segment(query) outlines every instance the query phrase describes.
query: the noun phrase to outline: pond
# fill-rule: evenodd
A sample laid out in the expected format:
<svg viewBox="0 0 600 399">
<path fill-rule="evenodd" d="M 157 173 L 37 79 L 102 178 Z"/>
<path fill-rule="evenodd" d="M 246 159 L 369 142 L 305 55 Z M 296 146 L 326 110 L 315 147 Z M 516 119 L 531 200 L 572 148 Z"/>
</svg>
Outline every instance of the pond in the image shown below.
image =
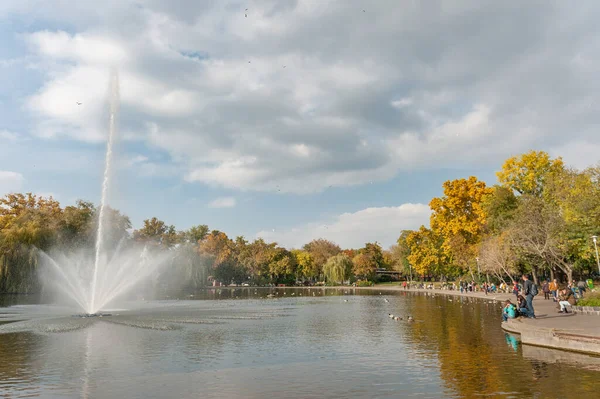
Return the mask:
<svg viewBox="0 0 600 399">
<path fill-rule="evenodd" d="M 9 397 L 158 398 L 172 397 L 183 398 L 211 397 L 232 398 L 296 397 L 301 398 L 388 398 L 409 397 L 432 398 L 468 398 L 480 396 L 514 398 L 595 397 L 600 390 L 600 373 L 594 369 L 598 359 L 569 353 L 525 346 L 500 329 L 500 304 L 481 300 L 437 295 L 433 297 L 417 293 L 340 290 L 336 289 L 257 289 L 249 287 L 241 289 L 206 290 L 176 298 L 142 301 L 111 310 L 111 316 L 88 318 L 73 317 L 64 309 L 38 303 L 31 297 L 3 298 L 0 316 L 0 393 Z M 401 321 L 390 320 L 389 313 L 403 317 Z M 411 323 L 405 320 L 410 315 L 416 320 Z"/>
</svg>

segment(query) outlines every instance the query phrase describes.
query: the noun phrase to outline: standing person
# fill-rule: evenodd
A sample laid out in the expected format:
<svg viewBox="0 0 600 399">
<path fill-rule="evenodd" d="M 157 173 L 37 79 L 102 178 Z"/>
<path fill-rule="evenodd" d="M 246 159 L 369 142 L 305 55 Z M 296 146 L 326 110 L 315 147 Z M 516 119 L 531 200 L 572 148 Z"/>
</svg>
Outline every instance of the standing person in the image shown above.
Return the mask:
<svg viewBox="0 0 600 399">
<path fill-rule="evenodd" d="M 543 293 L 544 291 L 544 299 L 547 300 L 549 299 L 550 293 L 550 285 L 549 280 L 546 280 L 543 285 L 542 288 Z"/>
<path fill-rule="evenodd" d="M 537 287 L 534 288 L 534 283 L 530 280 L 526 274 L 522 274 L 523 284 L 523 293 L 526 300 L 527 308 L 529 311 L 529 318 L 536 318 L 533 305 L 533 298 L 537 292 Z"/>
<path fill-rule="evenodd" d="M 519 292 L 519 287 L 517 282 L 515 281 L 514 280 L 513 289 L 513 293 L 517 298 L 518 300 Z"/>
<path fill-rule="evenodd" d="M 549 285 L 550 292 L 552 293 L 553 299 L 556 302 L 558 299 L 558 284 L 556 279 L 553 279 L 553 280 Z"/>
</svg>

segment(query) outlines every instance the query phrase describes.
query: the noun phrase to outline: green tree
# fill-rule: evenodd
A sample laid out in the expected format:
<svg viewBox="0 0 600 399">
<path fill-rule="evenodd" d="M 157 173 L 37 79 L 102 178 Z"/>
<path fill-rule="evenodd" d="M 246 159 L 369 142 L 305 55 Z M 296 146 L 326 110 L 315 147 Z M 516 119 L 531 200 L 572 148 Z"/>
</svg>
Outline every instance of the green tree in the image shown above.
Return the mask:
<svg viewBox="0 0 600 399">
<path fill-rule="evenodd" d="M 504 231 L 508 226 L 513 218 L 515 212 L 518 207 L 518 199 L 511 189 L 501 186 L 493 186 L 491 193 L 483 198 L 482 208 L 485 214 L 485 232 L 488 234 L 492 234 L 497 235 Z"/>
<path fill-rule="evenodd" d="M 392 260 L 392 268 L 397 271 L 403 272 L 406 277 L 410 274 L 410 263 L 408 259 L 410 252 L 410 247 L 407 241 L 408 235 L 412 233 L 412 230 L 402 230 L 397 241 L 397 245 L 393 245 L 390 249 L 391 256 Z"/>
<path fill-rule="evenodd" d="M 185 238 L 191 242 L 196 243 L 200 242 L 201 241 L 208 235 L 209 231 L 209 229 L 207 225 L 196 225 L 198 226 L 193 226 L 185 232 Z"/>
<path fill-rule="evenodd" d="M 351 259 L 347 255 L 343 254 L 339 254 L 333 256 L 328 259 L 323 267 L 323 273 L 328 282 L 335 283 L 342 283 L 350 278 L 352 270 L 353 264 Z"/>
<path fill-rule="evenodd" d="M 295 281 L 296 262 L 294 257 L 291 252 L 283 248 L 278 247 L 274 249 L 271 255 L 271 260 L 269 264 L 269 271 L 272 277 L 272 281 L 276 283 L 291 283 Z"/>
<path fill-rule="evenodd" d="M 312 241 L 305 245 L 304 245 L 303 249 L 311 254 L 315 267 L 318 271 L 318 275 L 321 275 L 323 272 L 323 267 L 329 258 L 338 254 L 341 252 L 341 248 L 336 244 L 330 241 L 320 238 Z"/>
</svg>

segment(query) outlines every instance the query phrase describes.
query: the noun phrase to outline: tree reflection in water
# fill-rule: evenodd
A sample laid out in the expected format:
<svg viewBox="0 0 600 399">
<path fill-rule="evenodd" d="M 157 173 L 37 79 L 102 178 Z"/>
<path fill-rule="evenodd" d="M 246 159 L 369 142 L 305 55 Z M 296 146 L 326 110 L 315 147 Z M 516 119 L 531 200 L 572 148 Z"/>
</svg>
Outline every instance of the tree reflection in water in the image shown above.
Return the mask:
<svg viewBox="0 0 600 399">
<path fill-rule="evenodd" d="M 455 297 L 451 303 L 446 296 L 429 297 L 413 293 L 405 295 L 417 322 L 406 326 L 401 331 L 416 346 L 422 349 L 424 356 L 438 358 L 441 377 L 451 396 L 472 397 L 483 395 L 498 395 L 512 392 L 524 397 L 587 397 L 598 388 L 598 376 L 596 372 L 581 369 L 565 363 L 548 364 L 550 355 L 543 353 L 536 358 L 523 358 L 523 346 L 515 343 L 515 337 L 506 338 L 500 327 L 501 317 L 501 304 L 463 297 Z M 499 345 L 505 340 L 509 345 Z M 581 354 L 581 358 L 590 358 Z"/>
</svg>

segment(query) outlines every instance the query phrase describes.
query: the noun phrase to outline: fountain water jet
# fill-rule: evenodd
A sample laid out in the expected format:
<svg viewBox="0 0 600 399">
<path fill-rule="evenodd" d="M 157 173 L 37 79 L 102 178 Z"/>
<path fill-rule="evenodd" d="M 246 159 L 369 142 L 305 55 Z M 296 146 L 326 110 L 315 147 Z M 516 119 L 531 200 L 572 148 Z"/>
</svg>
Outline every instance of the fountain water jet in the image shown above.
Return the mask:
<svg viewBox="0 0 600 399">
<path fill-rule="evenodd" d="M 60 294 L 68 301 L 77 305 L 85 313 L 74 316 L 86 317 L 103 316 L 110 314 L 99 312 L 102 308 L 124 294 L 129 292 L 139 283 L 154 275 L 162 265 L 167 264 L 167 259 L 174 257 L 171 251 L 152 251 L 151 255 L 146 247 L 132 245 L 122 238 L 109 256 L 110 215 L 108 203 L 114 143 L 116 138 L 119 107 L 119 82 L 117 73 L 114 69 L 111 73 L 109 95 L 110 99 L 109 128 L 102 187 L 101 203 L 98 212 L 98 221 L 93 252 L 80 247 L 78 251 L 54 251 L 52 256 L 40 250 L 40 258 L 47 267 L 42 271 L 46 273 L 44 283 L 50 290 Z"/>
<path fill-rule="evenodd" d="M 112 158 L 112 151 L 116 129 L 116 120 L 119 102 L 119 84 L 117 71 L 113 70 L 111 75 L 110 90 L 110 111 L 109 134 L 105 159 L 105 167 L 102 188 L 102 192 L 95 249 L 95 257 L 93 275 L 91 286 L 91 298 L 88 310 L 89 315 L 95 313 L 96 298 L 97 278 L 104 235 L 105 213 L 105 208 L 107 200 Z"/>
</svg>

